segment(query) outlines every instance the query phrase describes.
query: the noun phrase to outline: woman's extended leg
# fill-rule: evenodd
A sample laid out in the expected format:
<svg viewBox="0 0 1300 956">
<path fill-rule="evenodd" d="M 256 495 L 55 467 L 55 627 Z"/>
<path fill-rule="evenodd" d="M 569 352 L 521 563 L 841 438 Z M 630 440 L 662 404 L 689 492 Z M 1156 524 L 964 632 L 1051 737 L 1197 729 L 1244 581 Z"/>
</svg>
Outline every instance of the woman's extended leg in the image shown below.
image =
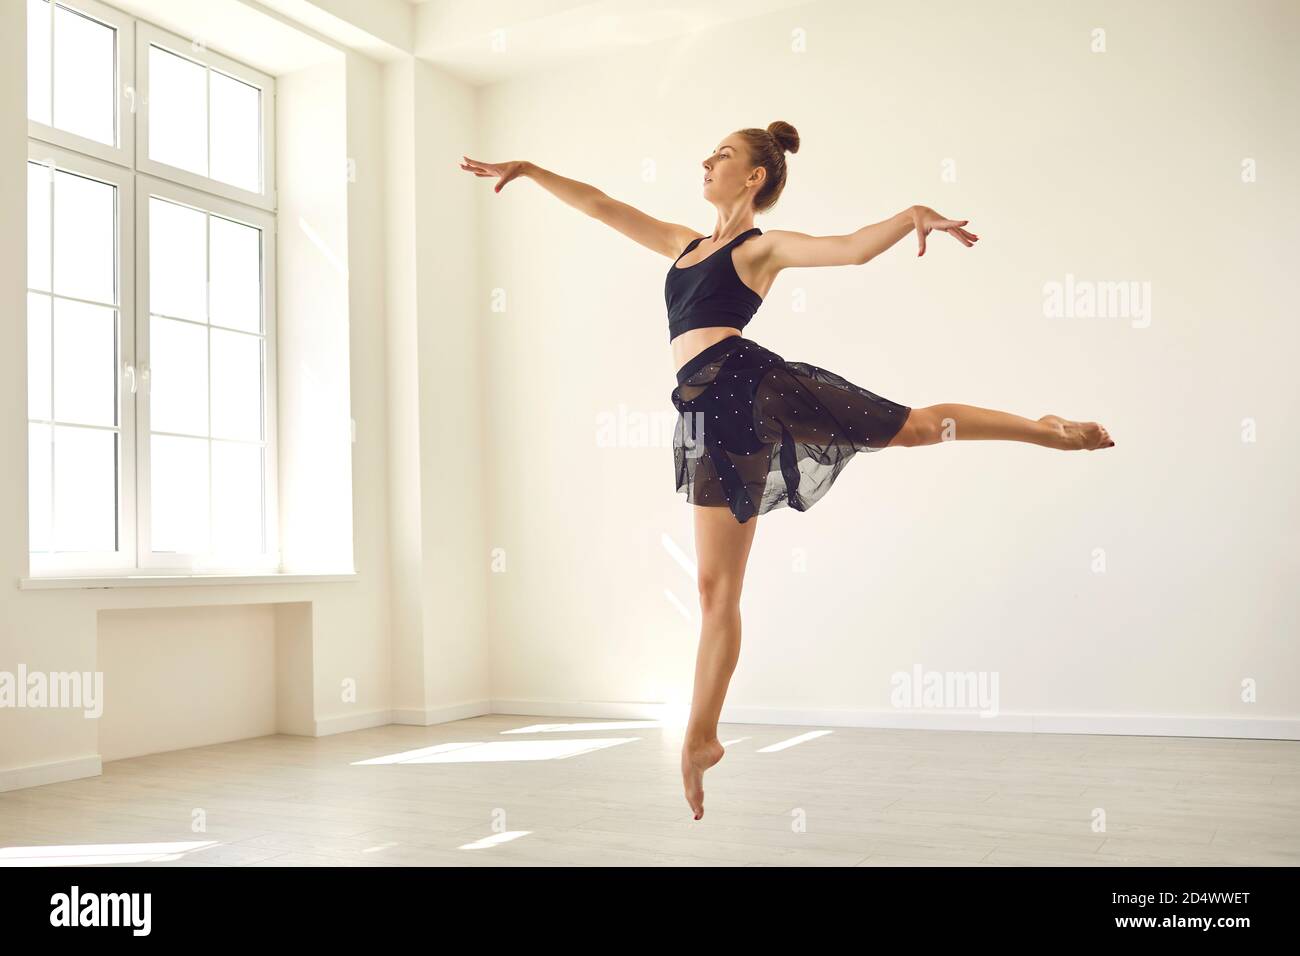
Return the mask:
<svg viewBox="0 0 1300 956">
<path fill-rule="evenodd" d="M 722 758 L 724 750 L 717 737 L 717 724 L 729 682 L 738 660 L 741 636 L 740 599 L 744 574 L 758 519 L 754 516 L 742 525 L 727 507 L 693 506 L 694 516 L 699 598 L 702 615 L 701 632 L 697 654 L 693 699 L 682 750 L 681 765 L 686 799 L 697 820 L 703 815 L 703 773 Z"/>
<path fill-rule="evenodd" d="M 1005 440 L 1026 442 L 1063 450 L 1092 450 L 1114 446 L 1106 428 L 1095 422 L 1077 422 L 1050 415 L 1034 420 L 1001 411 L 963 404 L 945 403 L 912 410 L 902 428 L 886 447 L 912 447 L 954 440 Z"/>
</svg>

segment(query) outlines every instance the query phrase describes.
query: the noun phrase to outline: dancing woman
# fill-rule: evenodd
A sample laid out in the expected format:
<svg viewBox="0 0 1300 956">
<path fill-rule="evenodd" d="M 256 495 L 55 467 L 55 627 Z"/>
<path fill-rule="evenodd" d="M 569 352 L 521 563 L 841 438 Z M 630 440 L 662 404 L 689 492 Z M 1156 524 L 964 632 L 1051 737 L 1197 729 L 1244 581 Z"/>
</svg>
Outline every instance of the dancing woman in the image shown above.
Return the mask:
<svg viewBox="0 0 1300 956">
<path fill-rule="evenodd" d="M 797 267 L 862 265 L 916 231 L 920 256 L 932 231 L 943 231 L 970 248 L 980 237 L 928 207 L 915 204 L 890 218 L 845 235 L 815 236 L 780 229 L 764 233 L 754 226 L 754 215 L 772 209 L 787 182 L 786 152 L 797 153 L 800 139 L 791 124 L 777 121 L 765 129 L 747 128 L 727 135 L 703 162 L 703 197 L 716 208 L 715 229 L 706 237 L 689 226 L 661 221 L 592 187 L 523 161 L 488 163 L 465 158 L 459 167 L 482 177 L 497 177 L 495 193 L 515 178 L 528 177 L 563 201 L 673 261 L 665 283 L 670 345 L 678 383 L 670 397 L 679 414 L 673 441 L 677 487 L 693 506 L 702 626 L 697 657 L 693 700 L 680 760 L 686 799 L 697 820 L 703 815 L 703 773 L 724 756 L 716 728 L 727 688 L 738 659 L 741 635 L 740 600 L 744 574 L 759 515 L 782 506 L 805 511 L 827 492 L 845 465 L 856 453 L 935 444 L 947 440 L 1008 440 L 1064 450 L 1092 450 L 1115 445 L 1104 426 L 1049 415 L 1033 420 L 1006 412 L 950 402 L 916 409 L 885 399 L 824 368 L 786 359 L 741 334 L 782 270 Z"/>
</svg>

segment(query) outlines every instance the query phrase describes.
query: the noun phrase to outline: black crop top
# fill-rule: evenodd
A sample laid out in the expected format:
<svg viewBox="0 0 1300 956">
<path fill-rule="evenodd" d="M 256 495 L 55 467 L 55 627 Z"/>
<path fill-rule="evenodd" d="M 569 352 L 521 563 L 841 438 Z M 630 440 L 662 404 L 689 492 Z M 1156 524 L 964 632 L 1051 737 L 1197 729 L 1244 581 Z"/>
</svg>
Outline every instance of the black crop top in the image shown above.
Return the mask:
<svg viewBox="0 0 1300 956">
<path fill-rule="evenodd" d="M 665 284 L 665 297 L 668 313 L 670 341 L 683 332 L 700 327 L 721 326 L 744 329 L 764 299 L 740 280 L 731 257 L 734 245 L 762 232 L 754 226 L 694 265 L 679 269 L 677 262 L 699 244 L 705 237 L 698 237 L 690 242 L 670 268 Z"/>
</svg>

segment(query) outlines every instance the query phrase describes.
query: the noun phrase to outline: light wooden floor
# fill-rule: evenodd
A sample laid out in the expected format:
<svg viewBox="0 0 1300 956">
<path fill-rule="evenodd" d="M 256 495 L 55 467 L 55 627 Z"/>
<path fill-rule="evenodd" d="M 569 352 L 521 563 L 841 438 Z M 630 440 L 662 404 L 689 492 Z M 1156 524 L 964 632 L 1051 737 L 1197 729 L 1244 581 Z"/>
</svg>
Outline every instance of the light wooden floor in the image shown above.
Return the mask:
<svg viewBox="0 0 1300 956">
<path fill-rule="evenodd" d="M 0 864 L 109 862 L 128 865 L 984 865 L 1300 865 L 1300 742 L 1181 738 L 839 729 L 770 753 L 760 749 L 809 733 L 813 728 L 726 724 L 721 728 L 728 755 L 706 778 L 706 817 L 691 820 L 677 774 L 680 728 L 569 719 L 493 715 L 425 728 L 393 726 L 316 739 L 274 736 L 108 763 L 100 777 L 0 794 Z M 206 815 L 206 833 L 190 829 L 196 809 Z M 355 764 L 403 753 L 405 762 Z M 508 731 L 549 725 L 563 730 L 517 733 Z M 1104 832 L 1093 832 L 1093 816 L 1105 813 Z"/>
</svg>

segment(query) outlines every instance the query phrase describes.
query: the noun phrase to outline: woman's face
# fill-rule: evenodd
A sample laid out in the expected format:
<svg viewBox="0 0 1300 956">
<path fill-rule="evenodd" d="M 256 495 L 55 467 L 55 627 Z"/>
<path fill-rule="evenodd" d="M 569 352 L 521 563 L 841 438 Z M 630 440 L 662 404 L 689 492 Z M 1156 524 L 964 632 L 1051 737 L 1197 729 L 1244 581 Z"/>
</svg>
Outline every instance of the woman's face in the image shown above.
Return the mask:
<svg viewBox="0 0 1300 956">
<path fill-rule="evenodd" d="M 747 166 L 747 154 L 740 138 L 733 134 L 723 139 L 710 157 L 703 161 L 703 191 L 705 198 L 715 201 L 726 201 L 737 197 L 746 191 L 745 184 L 752 170 Z"/>
</svg>

